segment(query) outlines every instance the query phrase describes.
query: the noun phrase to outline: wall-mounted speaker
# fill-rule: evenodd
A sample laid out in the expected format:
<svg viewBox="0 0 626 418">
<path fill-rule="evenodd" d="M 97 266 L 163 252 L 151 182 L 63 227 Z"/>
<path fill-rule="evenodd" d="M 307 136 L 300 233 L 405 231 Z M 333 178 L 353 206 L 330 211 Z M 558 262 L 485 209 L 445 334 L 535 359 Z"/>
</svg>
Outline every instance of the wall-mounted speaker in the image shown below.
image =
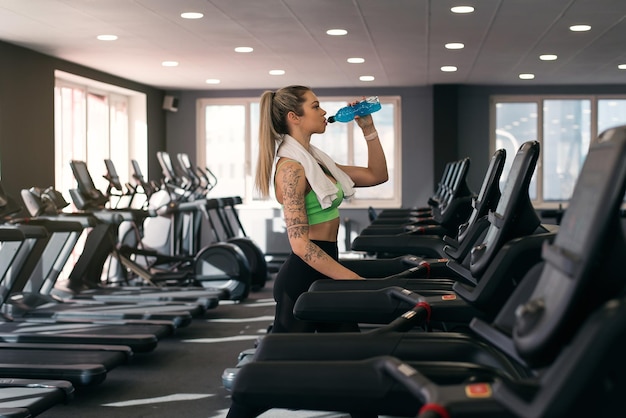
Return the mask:
<svg viewBox="0 0 626 418">
<path fill-rule="evenodd" d="M 174 97 L 175 96 L 166 95 L 164 98 L 163 105 L 163 109 L 169 111 L 173 112 L 177 112 L 178 110 L 178 106 L 179 102 L 178 98 Z"/>
</svg>

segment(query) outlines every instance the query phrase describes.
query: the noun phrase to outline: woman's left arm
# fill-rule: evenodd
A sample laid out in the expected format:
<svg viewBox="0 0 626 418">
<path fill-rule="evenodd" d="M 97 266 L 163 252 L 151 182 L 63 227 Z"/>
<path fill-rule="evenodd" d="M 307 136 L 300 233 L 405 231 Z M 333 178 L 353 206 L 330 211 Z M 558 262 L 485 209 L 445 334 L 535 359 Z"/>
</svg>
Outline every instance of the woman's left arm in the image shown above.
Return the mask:
<svg viewBox="0 0 626 418">
<path fill-rule="evenodd" d="M 356 187 L 361 187 L 374 186 L 388 181 L 388 170 L 385 155 L 382 146 L 372 119 L 371 115 L 361 117 L 356 117 L 355 120 L 362 130 L 368 149 L 368 160 L 367 167 L 338 165 L 341 169 L 349 175 L 354 182 Z"/>
</svg>

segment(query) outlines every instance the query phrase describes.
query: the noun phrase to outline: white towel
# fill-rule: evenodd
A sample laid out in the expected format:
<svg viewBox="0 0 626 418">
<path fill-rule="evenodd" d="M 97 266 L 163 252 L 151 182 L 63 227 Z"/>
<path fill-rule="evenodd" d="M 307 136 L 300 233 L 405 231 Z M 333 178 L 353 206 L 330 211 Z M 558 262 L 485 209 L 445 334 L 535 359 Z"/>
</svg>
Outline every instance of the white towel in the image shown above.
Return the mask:
<svg viewBox="0 0 626 418">
<path fill-rule="evenodd" d="M 327 168 L 331 175 L 341 184 L 345 198 L 351 197 L 354 193 L 354 183 L 350 177 L 338 167 L 331 157 L 313 145 L 309 145 L 309 152 L 295 139 L 289 135 L 284 135 L 282 142 L 279 147 L 277 153 L 278 157 L 284 157 L 292 159 L 299 162 L 303 166 L 307 180 L 315 193 L 320 204 L 323 209 L 328 208 L 337 197 L 338 189 L 336 185 L 328 178 L 318 163 L 320 163 Z"/>
</svg>

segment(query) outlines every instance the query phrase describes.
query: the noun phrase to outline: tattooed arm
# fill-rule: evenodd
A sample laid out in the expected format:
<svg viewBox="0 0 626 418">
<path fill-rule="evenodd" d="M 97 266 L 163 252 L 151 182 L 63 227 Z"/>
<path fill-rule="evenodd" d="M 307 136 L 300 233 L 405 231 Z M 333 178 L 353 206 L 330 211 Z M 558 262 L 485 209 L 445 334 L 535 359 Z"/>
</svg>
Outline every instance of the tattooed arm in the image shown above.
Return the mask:
<svg viewBox="0 0 626 418">
<path fill-rule="evenodd" d="M 362 279 L 357 274 L 341 265 L 309 239 L 310 230 L 305 205 L 305 196 L 308 186 L 302 165 L 294 161 L 286 161 L 281 164 L 276 174 L 276 193 L 278 201 L 283 204 L 283 209 L 289 241 L 292 251 L 309 265 L 321 273 L 333 279 Z"/>
</svg>

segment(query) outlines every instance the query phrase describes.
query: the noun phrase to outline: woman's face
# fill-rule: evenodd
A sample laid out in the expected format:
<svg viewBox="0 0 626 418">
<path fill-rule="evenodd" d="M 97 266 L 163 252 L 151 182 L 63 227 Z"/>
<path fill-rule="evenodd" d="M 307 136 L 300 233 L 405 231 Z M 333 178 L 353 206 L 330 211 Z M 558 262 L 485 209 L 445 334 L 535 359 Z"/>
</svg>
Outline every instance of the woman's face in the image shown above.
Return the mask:
<svg viewBox="0 0 626 418">
<path fill-rule="evenodd" d="M 324 133 L 327 124 L 325 116 L 326 115 L 326 111 L 320 107 L 319 101 L 316 95 L 311 91 L 307 91 L 304 96 L 305 100 L 302 105 L 303 114 L 300 119 L 302 129 L 311 133 Z"/>
</svg>

